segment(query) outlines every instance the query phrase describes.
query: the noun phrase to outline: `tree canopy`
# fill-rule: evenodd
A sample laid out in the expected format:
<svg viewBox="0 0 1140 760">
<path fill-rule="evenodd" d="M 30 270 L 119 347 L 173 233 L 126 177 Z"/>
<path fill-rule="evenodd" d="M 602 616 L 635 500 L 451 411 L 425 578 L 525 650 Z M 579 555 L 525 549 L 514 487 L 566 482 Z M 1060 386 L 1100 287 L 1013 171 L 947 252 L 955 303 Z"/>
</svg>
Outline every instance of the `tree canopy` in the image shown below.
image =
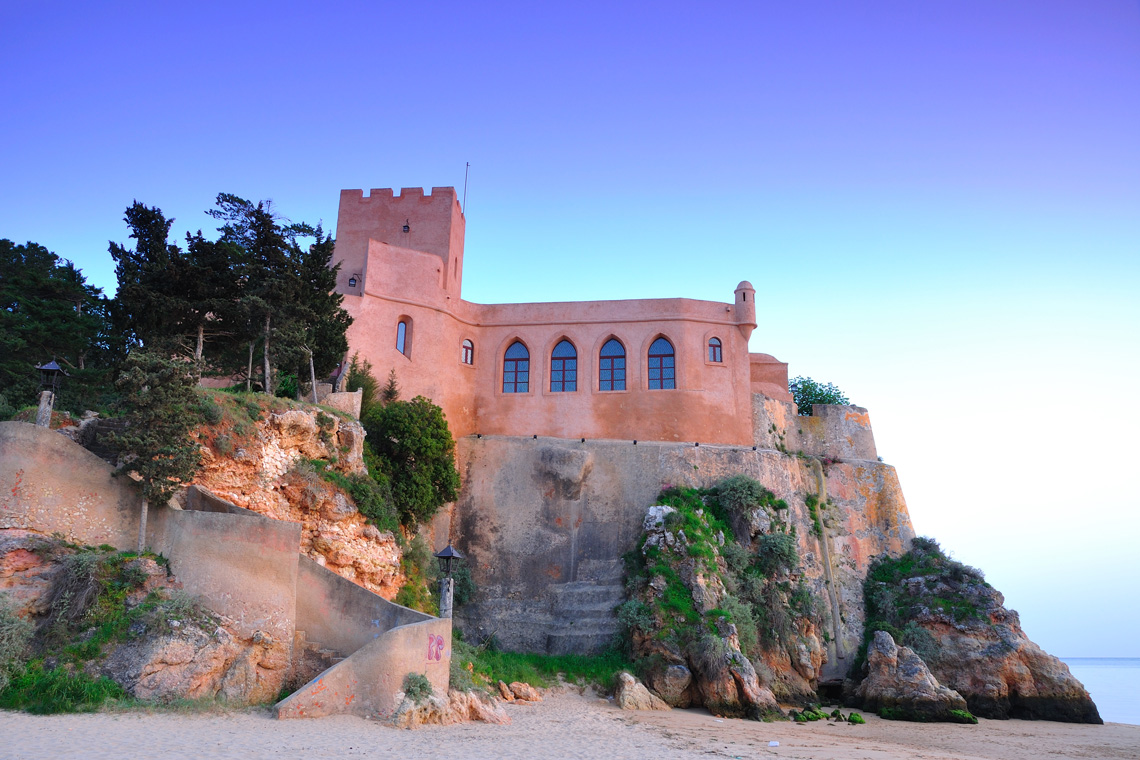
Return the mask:
<svg viewBox="0 0 1140 760">
<path fill-rule="evenodd" d="M 820 383 L 809 377 L 798 376 L 789 381 L 789 389 L 798 408 L 799 416 L 812 416 L 812 404 L 826 405 L 831 404 L 850 404 L 849 400 L 838 387 L 830 383 Z"/>
<path fill-rule="evenodd" d="M 268 200 L 256 203 L 223 192 L 207 214 L 222 223 L 219 237 L 212 241 L 200 231 L 187 235 L 185 250 L 168 241 L 171 223 L 158 208 L 134 202 L 124 216 L 135 242 L 133 249 L 113 242 L 110 247 L 119 280 L 118 313 L 122 328 L 135 344 L 203 361 L 206 371 L 220 375 L 253 375 L 253 358 L 259 349 L 262 386 L 269 393 L 275 388 L 275 368 L 301 377 L 326 376 L 342 359 L 348 347 L 345 332 L 352 320 L 341 306 L 343 297 L 335 291 L 337 266 L 333 266 L 334 240 L 319 227 L 280 218 Z"/>
<path fill-rule="evenodd" d="M 363 420 L 371 449 L 378 455 L 378 463 L 390 481 L 392 496 L 402 523 L 406 526 L 428 521 L 442 505 L 457 499 L 460 482 L 459 474 L 455 467 L 455 445 L 442 410 L 428 399 L 418 396 L 410 401 L 395 400 L 383 405 L 373 405 Z"/>
<path fill-rule="evenodd" d="M 34 367 L 54 358 L 71 373 L 84 370 L 95 357 L 102 358 L 109 350 L 109 331 L 104 327 L 110 304 L 99 288 L 88 285 L 80 270 L 70 261 L 59 257 L 43 246 L 31 242 L 20 246 L 7 239 L 0 239 L 0 386 L 13 404 L 33 403 L 39 378 Z"/>
</svg>

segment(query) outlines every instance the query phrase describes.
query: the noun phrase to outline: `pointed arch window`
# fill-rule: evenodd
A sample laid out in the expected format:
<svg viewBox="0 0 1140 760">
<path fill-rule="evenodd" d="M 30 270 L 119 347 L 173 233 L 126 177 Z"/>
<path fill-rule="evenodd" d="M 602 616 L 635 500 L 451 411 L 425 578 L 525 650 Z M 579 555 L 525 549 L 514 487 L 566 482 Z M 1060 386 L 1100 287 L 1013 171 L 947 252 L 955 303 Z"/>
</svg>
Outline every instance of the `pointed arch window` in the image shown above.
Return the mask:
<svg viewBox="0 0 1140 760">
<path fill-rule="evenodd" d="M 660 337 L 651 344 L 648 355 L 648 373 L 649 389 L 675 389 L 675 356 L 672 344 L 665 337 Z"/>
<path fill-rule="evenodd" d="M 472 340 L 466 339 L 462 341 L 461 352 L 461 360 L 463 364 L 469 365 L 473 365 L 474 349 Z"/>
<path fill-rule="evenodd" d="M 409 320 L 405 319 L 401 319 L 398 323 L 397 329 L 396 346 L 397 350 L 407 356 L 410 356 L 410 329 Z"/>
<path fill-rule="evenodd" d="M 503 393 L 527 393 L 529 389 L 529 353 L 526 347 L 519 341 L 515 341 L 507 349 L 504 356 L 503 381 Z"/>
<path fill-rule="evenodd" d="M 576 392 L 577 368 L 577 356 L 575 346 L 568 340 L 562 340 L 554 347 L 551 356 L 550 392 Z"/>
<path fill-rule="evenodd" d="M 711 337 L 708 343 L 708 362 L 721 363 L 723 362 L 722 343 L 719 338 Z"/>
<path fill-rule="evenodd" d="M 616 339 L 611 339 L 603 345 L 599 354 L 599 390 L 604 391 L 624 391 L 626 387 L 626 353 L 623 345 Z"/>
</svg>

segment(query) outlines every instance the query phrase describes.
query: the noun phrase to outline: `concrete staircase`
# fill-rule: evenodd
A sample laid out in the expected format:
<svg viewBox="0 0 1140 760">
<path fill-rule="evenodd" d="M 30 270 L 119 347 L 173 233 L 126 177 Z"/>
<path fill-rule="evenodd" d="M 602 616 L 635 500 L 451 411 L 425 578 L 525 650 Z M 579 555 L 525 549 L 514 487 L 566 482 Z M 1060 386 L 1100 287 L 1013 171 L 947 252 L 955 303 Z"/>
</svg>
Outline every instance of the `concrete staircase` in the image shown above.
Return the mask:
<svg viewBox="0 0 1140 760">
<path fill-rule="evenodd" d="M 623 571 L 621 560 L 583 560 L 577 567 L 577 581 L 550 586 L 551 596 L 552 633 L 547 636 L 547 652 L 552 655 L 573 654 L 594 654 L 606 649 L 612 642 L 620 627 L 614 610 L 622 603 L 625 592 L 622 581 Z"/>
<path fill-rule="evenodd" d="M 346 658 L 343 654 L 333 649 L 325 647 L 319 643 L 308 640 L 305 630 L 295 630 L 290 672 L 286 686 L 291 690 L 296 690 L 315 679 L 322 673 Z"/>
</svg>

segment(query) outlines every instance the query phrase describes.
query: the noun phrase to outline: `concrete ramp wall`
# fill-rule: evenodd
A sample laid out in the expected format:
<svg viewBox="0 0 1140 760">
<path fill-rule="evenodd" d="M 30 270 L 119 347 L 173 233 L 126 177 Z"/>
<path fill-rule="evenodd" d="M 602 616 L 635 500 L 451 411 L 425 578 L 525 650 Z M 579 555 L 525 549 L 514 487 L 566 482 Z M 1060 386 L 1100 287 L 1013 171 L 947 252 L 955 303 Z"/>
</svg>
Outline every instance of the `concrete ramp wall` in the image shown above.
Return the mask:
<svg viewBox="0 0 1140 760">
<path fill-rule="evenodd" d="M 386 631 L 401 626 L 431 620 L 432 616 L 398 605 L 328 570 L 306 556 L 300 555 L 298 568 L 296 618 L 298 630 L 304 630 L 308 638 L 342 654 L 352 653 L 379 637 Z"/>
<path fill-rule="evenodd" d="M 172 509 L 164 506 L 154 510 L 148 526 L 148 546 L 169 559 L 171 569 L 181 582 L 184 590 L 207 600 L 211 608 L 235 621 L 242 635 L 250 636 L 259 631 L 292 645 L 296 615 L 297 561 L 301 530 L 300 524 L 274 520 L 256 515 Z"/>
<path fill-rule="evenodd" d="M 402 626 L 386 631 L 344 660 L 330 668 L 276 706 L 277 718 L 311 718 L 344 713 L 379 719 L 390 717 L 398 706 L 405 676 L 413 672 L 425 675 L 431 684 L 435 694 L 443 696 L 448 692 L 451 649 L 451 620 L 430 618 L 425 621 Z"/>
<path fill-rule="evenodd" d="M 136 486 L 128 477 L 112 477 L 113 469 L 108 463 L 57 432 L 22 422 L 0 421 L 0 528 L 30 528 L 47 534 L 60 533 L 72 542 L 96 546 L 106 544 L 121 549 L 133 548 L 137 542 L 141 497 Z"/>
</svg>

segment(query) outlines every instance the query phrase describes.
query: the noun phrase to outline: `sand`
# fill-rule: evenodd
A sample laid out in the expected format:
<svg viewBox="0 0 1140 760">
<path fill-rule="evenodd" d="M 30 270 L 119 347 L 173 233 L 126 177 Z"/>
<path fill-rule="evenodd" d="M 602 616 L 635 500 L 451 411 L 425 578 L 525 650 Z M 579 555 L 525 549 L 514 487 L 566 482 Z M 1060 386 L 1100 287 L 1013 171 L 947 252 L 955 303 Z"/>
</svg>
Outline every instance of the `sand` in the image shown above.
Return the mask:
<svg viewBox="0 0 1140 760">
<path fill-rule="evenodd" d="M 608 701 L 570 691 L 549 695 L 541 704 L 505 706 L 514 721 L 508 726 L 473 724 L 404 731 L 350 716 L 278 722 L 263 711 L 243 711 L 226 714 L 114 713 L 41 717 L 0 711 L 0 759 L 51 760 L 55 758 L 179 758 L 252 760 L 258 758 L 495 758 L 588 758 L 639 759 L 770 757 L 859 760 L 1002 758 L 1006 760 L 1065 758 L 1140 759 L 1140 726 L 1117 724 L 1092 726 L 1020 721 L 982 721 L 978 726 L 908 724 L 869 718 L 867 725 L 764 723 L 716 718 L 701 710 L 625 713 Z"/>
</svg>

